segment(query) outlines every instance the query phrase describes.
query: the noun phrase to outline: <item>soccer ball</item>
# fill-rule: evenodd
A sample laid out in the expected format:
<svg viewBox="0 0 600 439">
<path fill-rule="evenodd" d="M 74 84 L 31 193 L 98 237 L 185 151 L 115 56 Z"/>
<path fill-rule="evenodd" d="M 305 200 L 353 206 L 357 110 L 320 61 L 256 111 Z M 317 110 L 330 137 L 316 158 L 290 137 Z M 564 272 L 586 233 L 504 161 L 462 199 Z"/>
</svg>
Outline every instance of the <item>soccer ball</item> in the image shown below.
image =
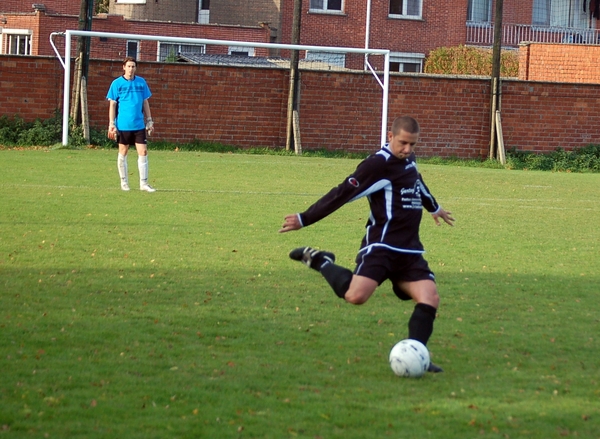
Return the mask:
<svg viewBox="0 0 600 439">
<path fill-rule="evenodd" d="M 428 349 L 419 341 L 411 339 L 406 339 L 397 343 L 392 349 L 389 357 L 390 367 L 397 376 L 406 377 L 421 377 L 428 369 L 430 362 L 430 357 Z"/>
</svg>

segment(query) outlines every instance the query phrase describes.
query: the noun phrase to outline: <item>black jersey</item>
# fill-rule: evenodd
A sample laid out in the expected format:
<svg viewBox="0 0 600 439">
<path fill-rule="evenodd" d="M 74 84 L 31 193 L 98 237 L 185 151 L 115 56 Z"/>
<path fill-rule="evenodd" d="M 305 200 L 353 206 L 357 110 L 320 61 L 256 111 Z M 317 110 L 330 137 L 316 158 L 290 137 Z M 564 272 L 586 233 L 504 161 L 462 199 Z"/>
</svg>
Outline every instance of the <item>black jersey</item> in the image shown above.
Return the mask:
<svg viewBox="0 0 600 439">
<path fill-rule="evenodd" d="M 311 225 L 332 213 L 347 203 L 366 196 L 370 205 L 370 216 L 366 225 L 366 232 L 360 250 L 364 251 L 375 247 L 382 247 L 394 251 L 409 253 L 423 253 L 424 249 L 419 237 L 419 228 L 423 208 L 432 213 L 436 212 L 440 207 L 425 185 L 417 168 L 414 153 L 405 159 L 399 159 L 392 154 L 386 145 L 382 149 L 363 160 L 352 174 L 339 185 L 331 190 L 299 216 L 303 226 Z"/>
</svg>

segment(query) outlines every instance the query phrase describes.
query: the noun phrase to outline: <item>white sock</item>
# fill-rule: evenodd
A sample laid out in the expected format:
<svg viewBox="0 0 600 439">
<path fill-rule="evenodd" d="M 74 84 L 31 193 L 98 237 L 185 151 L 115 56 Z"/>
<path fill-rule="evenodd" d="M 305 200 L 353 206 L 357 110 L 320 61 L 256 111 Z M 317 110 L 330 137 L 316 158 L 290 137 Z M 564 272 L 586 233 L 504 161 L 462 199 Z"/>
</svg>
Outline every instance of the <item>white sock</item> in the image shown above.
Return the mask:
<svg viewBox="0 0 600 439">
<path fill-rule="evenodd" d="M 127 156 L 124 156 L 120 153 L 119 152 L 117 163 L 119 175 L 122 183 L 127 183 L 128 185 L 128 173 Z"/>
<path fill-rule="evenodd" d="M 140 184 L 147 184 L 148 176 L 148 157 L 146 156 L 138 156 L 138 165 L 140 180 Z"/>
</svg>

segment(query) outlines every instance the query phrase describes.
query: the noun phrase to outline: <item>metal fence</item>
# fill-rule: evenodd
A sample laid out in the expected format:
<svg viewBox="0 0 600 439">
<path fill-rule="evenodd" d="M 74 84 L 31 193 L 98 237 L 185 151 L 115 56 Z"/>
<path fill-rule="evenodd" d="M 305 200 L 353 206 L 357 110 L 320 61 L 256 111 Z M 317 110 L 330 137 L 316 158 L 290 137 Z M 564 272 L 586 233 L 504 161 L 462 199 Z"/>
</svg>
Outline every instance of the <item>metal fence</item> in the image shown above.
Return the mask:
<svg viewBox="0 0 600 439">
<path fill-rule="evenodd" d="M 600 30 L 542 26 L 513 24 L 504 24 L 502 33 L 503 37 L 502 45 L 505 47 L 512 47 L 516 48 L 520 43 L 525 42 L 556 43 L 571 44 L 582 44 L 593 45 L 600 44 Z M 466 44 L 474 45 L 489 46 L 493 45 L 494 37 L 494 27 L 493 23 L 471 22 L 467 22 L 466 29 Z"/>
</svg>

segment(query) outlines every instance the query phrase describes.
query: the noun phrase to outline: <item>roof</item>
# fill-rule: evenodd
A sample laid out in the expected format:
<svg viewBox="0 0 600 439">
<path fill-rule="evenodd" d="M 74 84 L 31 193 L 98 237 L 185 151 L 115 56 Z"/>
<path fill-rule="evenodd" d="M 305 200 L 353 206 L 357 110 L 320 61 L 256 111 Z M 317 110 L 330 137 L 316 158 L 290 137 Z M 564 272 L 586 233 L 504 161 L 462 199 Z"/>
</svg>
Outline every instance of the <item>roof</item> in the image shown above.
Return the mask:
<svg viewBox="0 0 600 439">
<path fill-rule="evenodd" d="M 237 55 L 213 54 L 205 54 L 179 53 L 177 56 L 177 62 L 185 62 L 206 65 L 215 65 L 243 67 L 279 68 L 290 69 L 290 59 L 278 57 L 264 57 Z M 298 67 L 313 70 L 332 70 L 339 71 L 348 70 L 342 67 L 320 61 L 301 59 Z"/>
</svg>

